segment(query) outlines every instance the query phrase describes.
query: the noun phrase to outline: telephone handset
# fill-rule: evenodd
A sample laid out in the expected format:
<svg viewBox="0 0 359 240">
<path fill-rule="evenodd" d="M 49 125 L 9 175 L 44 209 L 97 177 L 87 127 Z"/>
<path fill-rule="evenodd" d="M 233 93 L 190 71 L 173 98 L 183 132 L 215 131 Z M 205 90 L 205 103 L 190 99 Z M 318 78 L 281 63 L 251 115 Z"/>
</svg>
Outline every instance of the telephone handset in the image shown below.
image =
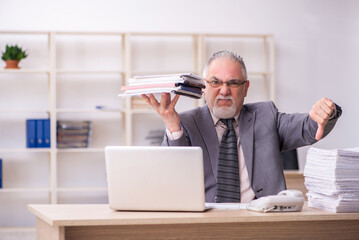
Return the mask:
<svg viewBox="0 0 359 240">
<path fill-rule="evenodd" d="M 268 211 L 277 212 L 286 212 L 301 211 L 304 203 L 304 199 L 301 191 L 297 190 L 284 190 L 275 195 L 271 195 L 263 197 L 253 200 L 248 204 L 247 209 L 252 211 L 265 212 L 270 212 Z"/>
</svg>

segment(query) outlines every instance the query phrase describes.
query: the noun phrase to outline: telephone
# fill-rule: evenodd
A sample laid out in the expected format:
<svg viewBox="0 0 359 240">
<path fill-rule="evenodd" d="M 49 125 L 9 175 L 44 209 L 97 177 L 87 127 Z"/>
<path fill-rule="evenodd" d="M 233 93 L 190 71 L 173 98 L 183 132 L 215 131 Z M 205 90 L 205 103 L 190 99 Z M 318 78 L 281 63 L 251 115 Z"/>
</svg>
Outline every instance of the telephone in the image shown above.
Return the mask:
<svg viewBox="0 0 359 240">
<path fill-rule="evenodd" d="M 265 212 L 286 212 L 301 211 L 304 203 L 304 199 L 301 191 L 297 190 L 284 190 L 275 195 L 271 195 L 263 197 L 253 200 L 247 205 L 247 209 L 252 211 Z"/>
</svg>

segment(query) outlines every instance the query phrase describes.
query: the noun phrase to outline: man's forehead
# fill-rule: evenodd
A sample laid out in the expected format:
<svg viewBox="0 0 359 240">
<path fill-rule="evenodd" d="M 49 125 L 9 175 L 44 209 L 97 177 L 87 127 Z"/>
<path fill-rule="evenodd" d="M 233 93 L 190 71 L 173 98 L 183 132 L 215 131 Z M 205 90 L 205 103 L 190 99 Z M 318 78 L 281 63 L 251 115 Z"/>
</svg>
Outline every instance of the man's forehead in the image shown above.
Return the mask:
<svg viewBox="0 0 359 240">
<path fill-rule="evenodd" d="M 237 62 L 233 60 L 225 58 L 218 58 L 220 59 L 215 59 L 210 65 L 208 69 L 207 76 L 209 78 L 215 77 L 215 78 L 223 80 L 230 79 L 242 79 L 243 77 L 243 71 L 241 65 Z"/>
</svg>

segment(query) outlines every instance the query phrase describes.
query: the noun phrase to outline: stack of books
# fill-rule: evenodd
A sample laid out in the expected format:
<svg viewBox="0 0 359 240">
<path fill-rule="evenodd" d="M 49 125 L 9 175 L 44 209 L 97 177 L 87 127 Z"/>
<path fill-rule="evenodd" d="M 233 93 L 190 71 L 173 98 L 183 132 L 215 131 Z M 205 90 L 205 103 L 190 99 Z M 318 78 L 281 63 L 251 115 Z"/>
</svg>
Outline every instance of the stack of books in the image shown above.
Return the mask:
<svg viewBox="0 0 359 240">
<path fill-rule="evenodd" d="M 66 121 L 61 120 L 57 121 L 57 148 L 84 148 L 89 147 L 90 142 L 92 133 L 92 125 L 90 121 Z"/>
<path fill-rule="evenodd" d="M 304 167 L 305 184 L 308 190 L 308 206 L 310 207 L 319 208 L 331 212 L 359 212 L 359 148 L 348 149 L 344 150 L 325 150 L 311 147 L 308 151 L 305 168 Z"/>
<path fill-rule="evenodd" d="M 121 96 L 130 96 L 146 94 L 160 93 L 164 92 L 169 93 L 173 93 L 190 97 L 198 99 L 202 97 L 202 90 L 205 86 L 202 80 L 202 78 L 192 73 L 181 73 L 179 74 L 155 75 L 140 76 L 136 76 L 128 80 L 128 86 L 123 86 L 120 90 L 124 92 L 118 95 Z"/>
</svg>

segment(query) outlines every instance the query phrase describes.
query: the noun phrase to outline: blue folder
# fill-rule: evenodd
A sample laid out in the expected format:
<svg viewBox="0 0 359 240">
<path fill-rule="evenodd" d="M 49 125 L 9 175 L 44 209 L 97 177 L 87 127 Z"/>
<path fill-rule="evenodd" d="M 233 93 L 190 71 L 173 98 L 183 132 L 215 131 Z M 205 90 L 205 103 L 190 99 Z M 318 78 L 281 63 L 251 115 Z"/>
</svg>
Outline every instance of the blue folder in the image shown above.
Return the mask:
<svg viewBox="0 0 359 240">
<path fill-rule="evenodd" d="M 26 136 L 27 146 L 29 148 L 35 148 L 36 146 L 36 120 L 34 119 L 27 119 L 26 122 L 26 130 L 27 138 Z"/>
<path fill-rule="evenodd" d="M 51 140 L 50 131 L 50 119 L 43 119 L 43 126 L 44 142 L 44 146 L 42 147 L 49 148 L 50 148 L 50 138 Z"/>
<path fill-rule="evenodd" d="M 44 133 L 43 120 L 41 119 L 37 119 L 36 122 L 36 147 L 39 148 L 43 148 L 45 144 L 44 143 Z"/>
</svg>

